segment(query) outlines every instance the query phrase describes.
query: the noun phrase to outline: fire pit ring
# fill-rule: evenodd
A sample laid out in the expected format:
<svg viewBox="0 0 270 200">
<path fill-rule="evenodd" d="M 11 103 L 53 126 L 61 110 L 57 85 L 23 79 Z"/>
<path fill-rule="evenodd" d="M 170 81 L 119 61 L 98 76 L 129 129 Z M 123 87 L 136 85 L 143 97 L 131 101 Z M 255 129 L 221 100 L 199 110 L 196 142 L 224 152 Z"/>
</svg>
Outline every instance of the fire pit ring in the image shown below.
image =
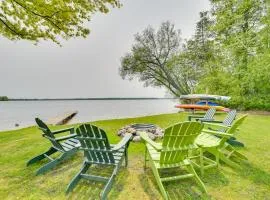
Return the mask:
<svg viewBox="0 0 270 200">
<path fill-rule="evenodd" d="M 141 141 L 141 139 L 139 133 L 141 131 L 143 131 L 147 133 L 150 139 L 154 140 L 160 138 L 162 138 L 164 134 L 162 129 L 156 125 L 154 124 L 141 123 L 137 123 L 135 124 L 131 124 L 123 127 L 118 131 L 117 135 L 121 137 L 124 137 L 126 133 L 131 133 L 133 136 L 132 141 L 137 142 Z"/>
</svg>

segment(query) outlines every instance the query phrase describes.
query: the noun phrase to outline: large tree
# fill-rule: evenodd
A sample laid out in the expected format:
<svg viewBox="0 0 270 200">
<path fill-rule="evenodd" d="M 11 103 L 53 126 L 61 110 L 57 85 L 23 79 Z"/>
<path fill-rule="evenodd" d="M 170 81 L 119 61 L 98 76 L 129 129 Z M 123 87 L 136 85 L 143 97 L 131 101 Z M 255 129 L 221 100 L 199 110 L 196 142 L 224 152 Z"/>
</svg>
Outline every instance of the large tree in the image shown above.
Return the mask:
<svg viewBox="0 0 270 200">
<path fill-rule="evenodd" d="M 214 22 L 209 25 L 209 30 L 213 32 L 213 37 L 210 41 L 214 53 L 209 60 L 206 59 L 202 66 L 205 75 L 199 82 L 199 86 L 197 91 L 204 91 L 207 87 L 209 92 L 224 95 L 229 95 L 233 97 L 232 100 L 237 106 L 248 109 L 252 108 L 258 109 L 262 109 L 266 107 L 270 108 L 270 100 L 269 96 L 270 92 L 269 82 L 270 76 L 270 59 L 269 55 L 270 49 L 270 0 L 210 0 L 211 4 L 211 14 L 210 19 Z M 201 48 L 189 48 L 191 53 L 196 53 Z M 201 43 L 197 41 L 196 45 Z M 208 65 L 212 63 L 215 65 Z"/>
<path fill-rule="evenodd" d="M 210 0 L 212 5 L 212 14 L 215 19 L 215 23 L 212 28 L 214 29 L 217 34 L 216 40 L 222 44 L 224 48 L 221 50 L 230 52 L 230 58 L 232 61 L 232 66 L 236 68 L 237 72 L 239 78 L 243 77 L 248 65 L 249 59 L 256 55 L 257 50 L 260 46 L 259 30 L 262 28 L 261 20 L 263 16 L 264 12 L 264 0 Z"/>
<path fill-rule="evenodd" d="M 73 0 L 21 0 L 0 0 L 0 35 L 12 40 L 18 40 L 23 39 L 37 42 L 41 39 L 47 40 L 51 40 L 58 43 L 60 37 L 66 39 L 73 37 L 86 37 L 89 33 L 89 29 L 83 25 L 85 22 L 90 20 L 91 14 L 98 12 L 105 13 L 109 11 L 109 5 L 114 6 L 119 6 L 119 0 L 79 0 L 81 1 Z"/>
<path fill-rule="evenodd" d="M 184 94 L 190 93 L 192 85 L 192 80 L 189 79 L 189 75 L 188 70 L 178 63 L 177 56 L 181 50 L 181 45 L 180 30 L 176 30 L 173 24 L 167 21 L 161 24 L 160 28 L 156 31 L 150 26 L 144 30 L 141 34 L 135 34 L 135 42 L 130 52 L 123 57 L 121 59 L 120 75 L 124 78 L 128 78 L 131 79 L 135 78 L 139 78 L 140 81 L 144 82 L 145 86 L 154 86 L 163 87 L 167 88 L 170 93 L 177 96 Z"/>
</svg>

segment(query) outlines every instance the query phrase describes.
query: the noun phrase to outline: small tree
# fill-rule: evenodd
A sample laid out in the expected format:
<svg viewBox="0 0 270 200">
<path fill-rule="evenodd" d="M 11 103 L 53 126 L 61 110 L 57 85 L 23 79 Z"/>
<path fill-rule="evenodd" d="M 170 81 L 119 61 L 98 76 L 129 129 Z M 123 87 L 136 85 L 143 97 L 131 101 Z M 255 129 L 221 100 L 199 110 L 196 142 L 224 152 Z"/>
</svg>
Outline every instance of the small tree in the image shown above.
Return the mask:
<svg viewBox="0 0 270 200">
<path fill-rule="evenodd" d="M 73 37 L 86 37 L 89 33 L 89 28 L 84 27 L 84 23 L 90 20 L 91 14 L 97 12 L 101 12 L 105 13 L 108 12 L 108 5 L 119 6 L 119 0 L 94 0 L 96 1 L 86 0 L 77 1 L 71 0 L 34 0 L 36 1 L 28 0 L 0 0 L 0 35 L 12 40 L 16 40 L 23 39 L 37 42 L 41 39 L 47 40 L 51 40 L 57 43 L 60 36 L 65 39 Z"/>
<path fill-rule="evenodd" d="M 0 96 L 0 101 L 8 101 L 9 100 L 7 96 Z"/>
<path fill-rule="evenodd" d="M 128 78 L 128 79 L 139 78 L 140 81 L 144 82 L 145 86 L 151 86 L 164 87 L 168 89 L 173 95 L 178 96 L 182 94 L 186 94 L 190 93 L 191 89 L 190 81 L 188 78 L 186 71 L 188 69 L 183 69 L 177 60 L 177 56 L 180 52 L 181 48 L 180 43 L 181 40 L 180 35 L 180 30 L 176 30 L 173 24 L 168 21 L 161 24 L 160 28 L 156 31 L 150 26 L 144 30 L 141 34 L 135 34 L 135 43 L 132 47 L 131 52 L 127 53 L 121 60 L 120 74 L 123 79 Z"/>
</svg>

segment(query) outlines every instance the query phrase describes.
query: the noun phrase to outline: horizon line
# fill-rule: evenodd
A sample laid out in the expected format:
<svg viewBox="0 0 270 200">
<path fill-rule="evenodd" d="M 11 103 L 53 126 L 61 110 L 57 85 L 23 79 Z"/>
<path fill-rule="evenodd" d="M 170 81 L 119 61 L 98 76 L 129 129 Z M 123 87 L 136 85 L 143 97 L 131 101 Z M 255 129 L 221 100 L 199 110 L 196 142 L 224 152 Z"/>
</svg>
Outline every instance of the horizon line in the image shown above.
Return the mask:
<svg viewBox="0 0 270 200">
<path fill-rule="evenodd" d="M 47 101 L 53 100 L 57 101 L 58 100 L 142 100 L 161 99 L 178 99 L 175 97 L 94 97 L 92 98 L 9 98 L 8 101 L 44 101 L 49 100 Z"/>
</svg>

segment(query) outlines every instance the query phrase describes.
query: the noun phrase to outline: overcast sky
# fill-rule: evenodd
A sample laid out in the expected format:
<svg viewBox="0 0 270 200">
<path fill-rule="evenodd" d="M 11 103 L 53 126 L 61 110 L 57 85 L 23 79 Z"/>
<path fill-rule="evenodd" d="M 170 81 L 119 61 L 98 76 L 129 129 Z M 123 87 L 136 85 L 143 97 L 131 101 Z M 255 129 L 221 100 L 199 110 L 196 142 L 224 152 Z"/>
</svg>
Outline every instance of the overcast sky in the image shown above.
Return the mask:
<svg viewBox="0 0 270 200">
<path fill-rule="evenodd" d="M 121 79 L 118 72 L 120 64 L 120 59 L 125 53 L 129 51 L 134 40 L 134 34 L 140 32 L 149 25 L 158 28 L 162 21 L 170 20 L 175 24 L 177 29 L 181 29 L 182 34 L 182 38 L 188 38 L 194 34 L 195 24 L 199 18 L 199 12 L 209 8 L 209 4 L 208 0 L 121 0 L 123 6 L 119 9 L 114 9 L 108 14 L 98 14 L 94 16 L 89 24 L 91 32 L 87 39 L 73 39 L 63 43 L 63 47 L 60 47 L 50 42 L 44 42 L 36 46 L 27 41 L 9 41 L 0 35 L 0 96 L 4 95 L 15 98 L 61 98 L 84 97 L 164 97 L 166 90 L 158 88 L 143 87 L 143 84 L 135 80 L 131 81 Z"/>
</svg>

